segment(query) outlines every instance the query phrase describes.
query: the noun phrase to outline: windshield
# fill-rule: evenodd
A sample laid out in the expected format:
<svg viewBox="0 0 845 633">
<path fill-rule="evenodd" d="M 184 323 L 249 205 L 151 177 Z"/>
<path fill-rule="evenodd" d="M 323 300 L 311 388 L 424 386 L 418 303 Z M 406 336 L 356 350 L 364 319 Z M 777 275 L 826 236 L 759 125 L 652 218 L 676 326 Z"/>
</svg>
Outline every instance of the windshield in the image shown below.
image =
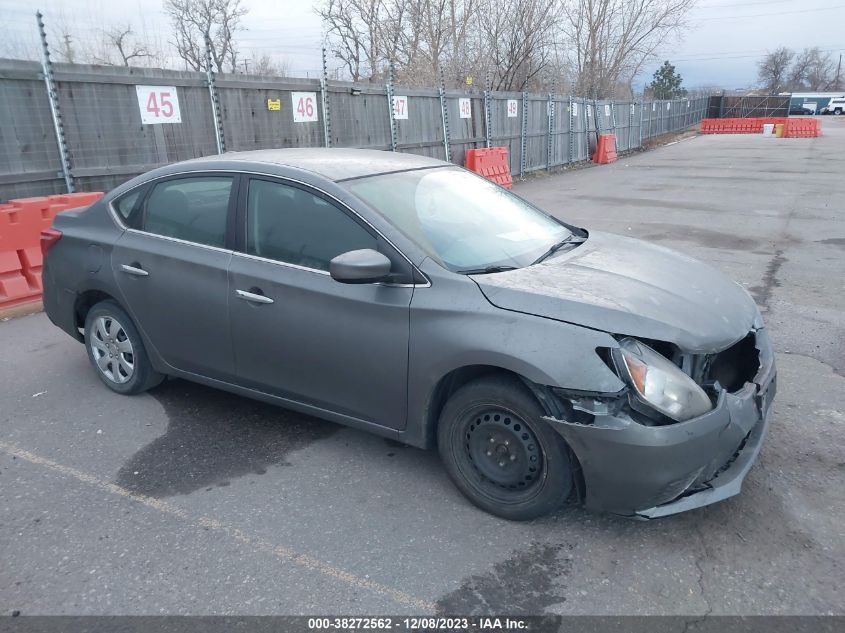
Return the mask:
<svg viewBox="0 0 845 633">
<path fill-rule="evenodd" d="M 488 268 L 527 267 L 555 245 L 572 236 L 571 231 L 564 225 L 516 196 L 485 179 L 459 168 L 437 168 L 379 175 L 347 181 L 342 184 L 376 210 L 445 267 L 456 272 L 478 272 Z"/>
</svg>

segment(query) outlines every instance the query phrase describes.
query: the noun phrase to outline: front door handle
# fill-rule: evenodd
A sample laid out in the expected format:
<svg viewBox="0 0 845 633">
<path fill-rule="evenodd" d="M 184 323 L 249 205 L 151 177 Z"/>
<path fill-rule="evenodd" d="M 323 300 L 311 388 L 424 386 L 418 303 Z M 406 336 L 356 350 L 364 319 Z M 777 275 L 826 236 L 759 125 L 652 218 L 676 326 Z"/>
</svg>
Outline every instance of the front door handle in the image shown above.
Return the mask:
<svg viewBox="0 0 845 633">
<path fill-rule="evenodd" d="M 129 274 L 139 276 L 148 276 L 149 272 L 139 267 L 134 266 L 125 264 L 124 263 L 121 267 L 123 271 Z"/>
<path fill-rule="evenodd" d="M 262 294 L 258 294 L 238 289 L 235 294 L 240 298 L 246 301 L 264 304 L 270 304 L 275 303 L 273 299 Z"/>
</svg>

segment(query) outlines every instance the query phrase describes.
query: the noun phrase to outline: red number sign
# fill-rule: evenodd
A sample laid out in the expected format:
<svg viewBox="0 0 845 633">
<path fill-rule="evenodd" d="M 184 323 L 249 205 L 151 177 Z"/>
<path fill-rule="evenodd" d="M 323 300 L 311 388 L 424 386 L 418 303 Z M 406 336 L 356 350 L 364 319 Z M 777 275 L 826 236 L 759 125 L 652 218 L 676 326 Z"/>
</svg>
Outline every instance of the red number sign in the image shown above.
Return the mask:
<svg viewBox="0 0 845 633">
<path fill-rule="evenodd" d="M 294 122 L 314 122 L 319 120 L 317 106 L 317 95 L 313 92 L 292 92 L 292 98 L 293 118 Z"/>
<path fill-rule="evenodd" d="M 138 100 L 142 123 L 146 124 L 169 123 L 181 123 L 181 118 L 177 92 L 175 87 L 169 86 L 135 86 Z"/>
</svg>

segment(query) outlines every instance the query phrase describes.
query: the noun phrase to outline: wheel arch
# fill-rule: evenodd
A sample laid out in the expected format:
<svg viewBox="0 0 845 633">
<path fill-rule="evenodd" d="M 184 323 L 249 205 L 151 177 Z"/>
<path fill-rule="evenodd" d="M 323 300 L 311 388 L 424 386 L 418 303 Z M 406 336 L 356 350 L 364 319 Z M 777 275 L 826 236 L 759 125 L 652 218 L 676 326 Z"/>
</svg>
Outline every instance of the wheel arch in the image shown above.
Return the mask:
<svg viewBox="0 0 845 633">
<path fill-rule="evenodd" d="M 74 303 L 74 323 L 79 341 L 84 343 L 84 328 L 86 317 L 91 308 L 102 301 L 112 301 L 128 315 L 141 338 L 150 361 L 156 371 L 167 374 L 171 369 L 158 352 L 156 348 L 125 303 L 114 293 L 98 284 L 88 287 L 78 293 Z"/>
<path fill-rule="evenodd" d="M 437 425 L 443 408 L 451 395 L 467 383 L 480 377 L 494 375 L 509 376 L 522 383 L 531 393 L 538 402 L 546 415 L 557 416 L 562 414 L 556 399 L 549 388 L 538 384 L 512 369 L 490 364 L 469 364 L 454 368 L 440 377 L 429 391 L 424 411 L 417 422 L 421 427 L 417 442 L 408 438 L 409 443 L 417 444 L 424 448 L 430 448 L 436 445 Z"/>
<path fill-rule="evenodd" d="M 88 313 L 94 305 L 103 301 L 109 300 L 113 301 L 123 309 L 125 309 L 117 298 L 105 291 L 99 288 L 90 288 L 78 294 L 74 303 L 74 324 L 78 330 L 84 328 L 86 318 Z"/>
<path fill-rule="evenodd" d="M 495 365 L 476 364 L 462 366 L 449 371 L 438 380 L 431 392 L 426 409 L 421 421 L 422 428 L 422 444 L 424 448 L 437 447 L 437 430 L 441 413 L 450 396 L 464 385 L 475 379 L 486 376 L 508 376 L 522 384 L 532 395 L 538 403 L 546 416 L 560 418 L 565 415 L 565 408 L 549 387 L 535 382 L 513 370 Z M 585 497 L 585 482 L 579 457 L 564 439 L 570 459 L 571 470 L 574 481 L 572 498 L 580 503 Z"/>
</svg>

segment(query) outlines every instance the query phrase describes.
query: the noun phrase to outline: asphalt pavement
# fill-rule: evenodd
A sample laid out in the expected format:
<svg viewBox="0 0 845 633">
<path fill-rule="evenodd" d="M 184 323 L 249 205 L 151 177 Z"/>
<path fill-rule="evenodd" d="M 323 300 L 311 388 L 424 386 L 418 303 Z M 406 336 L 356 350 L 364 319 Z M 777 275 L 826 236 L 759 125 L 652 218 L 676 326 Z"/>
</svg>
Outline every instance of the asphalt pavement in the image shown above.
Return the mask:
<svg viewBox="0 0 845 633">
<path fill-rule="evenodd" d="M 399 614 L 407 613 L 610 614 L 845 614 L 845 569 L 845 152 L 845 117 L 823 119 L 823 136 L 816 139 L 778 139 L 747 135 L 698 137 L 623 158 L 611 165 L 538 176 L 515 186 L 515 191 L 574 224 L 655 241 L 707 261 L 747 286 L 764 312 L 777 353 L 779 387 L 770 434 L 740 496 L 713 506 L 654 522 L 636 522 L 571 507 L 530 523 L 509 523 L 474 508 L 451 486 L 435 454 L 176 379 L 142 396 L 120 397 L 101 386 L 80 346 L 40 314 L 0 322 L 0 609 L 28 614 Z"/>
</svg>

